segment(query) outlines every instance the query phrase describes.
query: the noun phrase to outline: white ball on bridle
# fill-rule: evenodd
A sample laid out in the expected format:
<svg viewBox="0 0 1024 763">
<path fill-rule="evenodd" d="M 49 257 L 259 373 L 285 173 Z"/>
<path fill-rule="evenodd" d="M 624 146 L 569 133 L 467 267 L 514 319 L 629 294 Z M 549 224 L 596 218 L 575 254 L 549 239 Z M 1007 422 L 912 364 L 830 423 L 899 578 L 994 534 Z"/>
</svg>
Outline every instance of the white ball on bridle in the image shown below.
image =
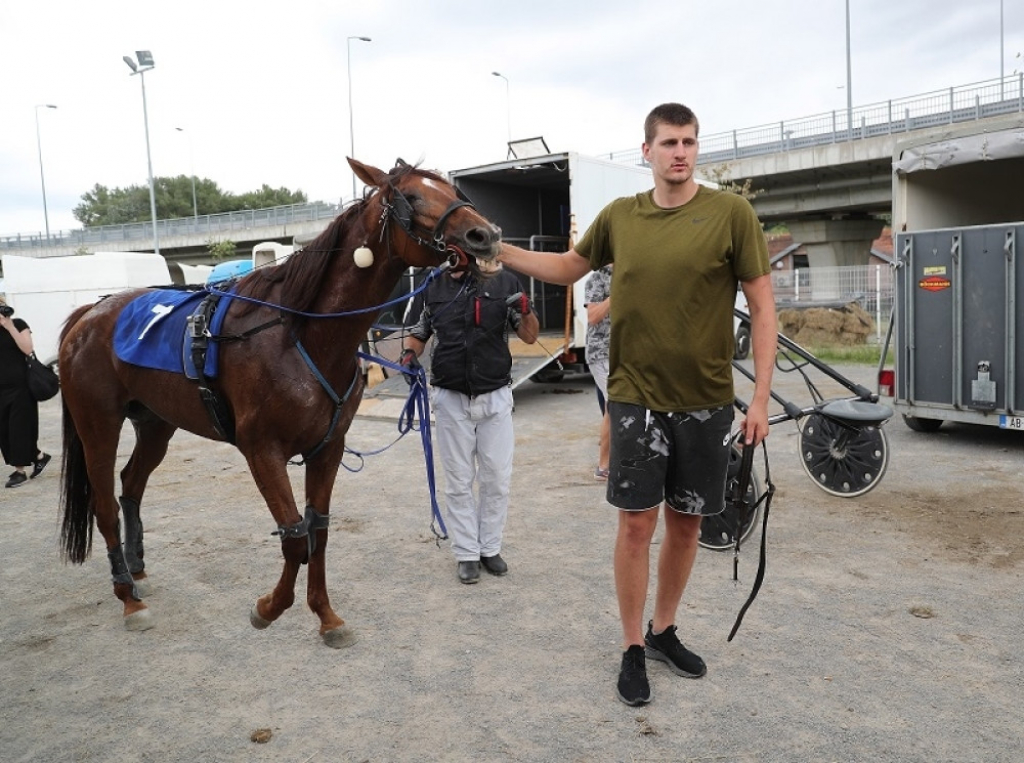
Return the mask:
<svg viewBox="0 0 1024 763">
<path fill-rule="evenodd" d="M 365 268 L 369 267 L 373 264 L 374 258 L 372 250 L 365 246 L 361 246 L 356 248 L 353 254 L 354 263 L 360 268 Z"/>
</svg>

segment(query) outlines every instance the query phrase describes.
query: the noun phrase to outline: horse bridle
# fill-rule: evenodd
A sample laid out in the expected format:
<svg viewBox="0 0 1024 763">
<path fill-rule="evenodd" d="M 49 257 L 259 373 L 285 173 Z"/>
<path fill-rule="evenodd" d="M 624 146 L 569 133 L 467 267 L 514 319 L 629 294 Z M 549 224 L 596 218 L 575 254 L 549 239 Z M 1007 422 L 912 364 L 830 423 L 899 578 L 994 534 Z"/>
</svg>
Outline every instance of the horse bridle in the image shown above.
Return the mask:
<svg viewBox="0 0 1024 763">
<path fill-rule="evenodd" d="M 444 240 L 444 227 L 449 217 L 457 210 L 463 207 L 476 208 L 460 189 L 454 188 L 457 196 L 440 216 L 435 224 L 429 240 L 423 238 L 414 231 L 414 212 L 411 204 L 405 196 L 396 188 L 394 184 L 389 182 L 390 199 L 382 199 L 382 205 L 384 209 L 385 224 L 382 228 L 382 234 L 386 227 L 386 219 L 393 219 L 402 231 L 420 246 L 444 253 L 455 248 L 446 244 Z"/>
</svg>

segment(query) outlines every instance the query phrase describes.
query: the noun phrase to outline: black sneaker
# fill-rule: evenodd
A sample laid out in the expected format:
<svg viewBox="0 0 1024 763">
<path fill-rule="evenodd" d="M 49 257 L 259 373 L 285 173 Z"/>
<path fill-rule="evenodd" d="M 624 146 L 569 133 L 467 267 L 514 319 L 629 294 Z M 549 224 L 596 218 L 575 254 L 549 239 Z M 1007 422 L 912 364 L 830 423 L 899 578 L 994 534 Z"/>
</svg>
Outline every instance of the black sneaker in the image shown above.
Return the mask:
<svg viewBox="0 0 1024 763">
<path fill-rule="evenodd" d="M 617 688 L 618 698 L 624 703 L 630 706 L 636 706 L 648 703 L 653 698 L 647 677 L 644 647 L 637 645 L 632 645 L 623 653 L 621 667 L 618 679 Z"/>
<path fill-rule="evenodd" d="M 51 460 L 51 455 L 44 453 L 42 457 L 34 462 L 33 470 L 30 476 L 33 479 L 39 475 L 45 468 Z"/>
<path fill-rule="evenodd" d="M 706 666 L 703 660 L 697 655 L 685 648 L 676 635 L 676 625 L 670 625 L 662 634 L 654 635 L 650 621 L 645 638 L 645 653 L 647 658 L 658 660 L 665 662 L 673 673 L 680 676 L 694 678 L 702 677 L 706 672 Z"/>
<path fill-rule="evenodd" d="M 11 474 L 8 480 L 5 484 L 5 488 L 13 488 L 21 486 L 28 481 L 28 477 L 24 472 L 16 471 Z"/>
</svg>

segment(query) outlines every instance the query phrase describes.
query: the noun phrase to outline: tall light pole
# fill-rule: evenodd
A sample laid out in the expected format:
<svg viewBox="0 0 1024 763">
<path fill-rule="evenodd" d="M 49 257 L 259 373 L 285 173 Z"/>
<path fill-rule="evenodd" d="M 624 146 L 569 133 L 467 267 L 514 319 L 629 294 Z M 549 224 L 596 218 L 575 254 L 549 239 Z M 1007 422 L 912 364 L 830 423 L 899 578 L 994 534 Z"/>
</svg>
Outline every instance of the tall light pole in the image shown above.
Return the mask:
<svg viewBox="0 0 1024 763">
<path fill-rule="evenodd" d="M 189 144 L 190 166 L 193 205 L 194 211 L 194 220 L 198 223 L 198 215 L 196 189 L 196 177 L 194 171 L 194 157 L 192 143 L 191 134 L 186 132 L 184 128 L 176 127 L 175 131 L 186 133 Z"/>
<path fill-rule="evenodd" d="M 371 38 L 363 36 L 350 36 L 346 38 L 347 56 L 348 95 L 349 103 L 350 139 L 350 156 L 355 159 L 354 136 L 354 126 L 352 94 L 351 59 L 351 41 L 355 40 L 367 42 L 372 42 Z M 354 172 L 352 178 L 352 198 L 355 199 L 356 195 L 356 178 Z"/>
<path fill-rule="evenodd" d="M 852 118 L 852 78 L 851 55 L 850 11 L 850 0 L 846 0 L 845 6 L 846 10 L 846 61 L 847 79 L 846 83 L 847 99 L 847 124 L 848 140 L 852 140 L 853 133 Z"/>
<path fill-rule="evenodd" d="M 148 126 L 148 113 L 144 81 L 144 73 L 154 68 L 154 61 L 150 51 L 136 51 L 138 63 L 129 56 L 123 56 L 124 61 L 132 71 L 131 77 L 137 74 L 140 76 L 144 111 L 144 119 L 150 199 L 154 246 L 155 254 L 160 254 L 158 236 L 154 181 L 153 177 Z"/>
<path fill-rule="evenodd" d="M 500 78 L 505 81 L 506 91 L 506 105 L 507 127 L 507 141 L 511 144 L 511 120 L 510 116 L 511 112 L 510 101 L 509 79 L 499 72 L 493 70 L 492 75 Z"/>
<path fill-rule="evenodd" d="M 39 160 L 41 184 L 44 210 L 44 216 L 46 236 L 47 241 L 49 241 L 50 235 L 48 220 L 48 214 L 43 167 L 39 122 L 39 108 L 56 109 L 58 106 L 51 104 L 40 104 L 35 106 L 35 117 L 37 137 L 37 145 Z"/>
<path fill-rule="evenodd" d="M 1000 100 L 1003 100 L 1004 88 L 1004 79 L 1005 75 L 1004 62 L 1004 4 L 1003 0 L 1000 0 Z"/>
</svg>

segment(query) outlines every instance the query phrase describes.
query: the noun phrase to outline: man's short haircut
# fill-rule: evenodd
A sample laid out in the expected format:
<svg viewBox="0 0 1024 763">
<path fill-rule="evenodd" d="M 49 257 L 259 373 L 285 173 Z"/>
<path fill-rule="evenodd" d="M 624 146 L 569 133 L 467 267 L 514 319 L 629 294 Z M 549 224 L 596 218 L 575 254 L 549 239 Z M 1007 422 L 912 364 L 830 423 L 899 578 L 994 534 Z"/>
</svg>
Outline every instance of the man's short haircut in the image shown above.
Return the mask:
<svg viewBox="0 0 1024 763">
<path fill-rule="evenodd" d="M 653 142 L 658 125 L 663 123 L 674 126 L 680 127 L 692 124 L 695 128 L 695 132 L 699 135 L 699 122 L 693 111 L 685 105 L 677 103 L 664 103 L 654 108 L 647 117 L 644 124 L 645 143 L 649 145 Z"/>
</svg>

